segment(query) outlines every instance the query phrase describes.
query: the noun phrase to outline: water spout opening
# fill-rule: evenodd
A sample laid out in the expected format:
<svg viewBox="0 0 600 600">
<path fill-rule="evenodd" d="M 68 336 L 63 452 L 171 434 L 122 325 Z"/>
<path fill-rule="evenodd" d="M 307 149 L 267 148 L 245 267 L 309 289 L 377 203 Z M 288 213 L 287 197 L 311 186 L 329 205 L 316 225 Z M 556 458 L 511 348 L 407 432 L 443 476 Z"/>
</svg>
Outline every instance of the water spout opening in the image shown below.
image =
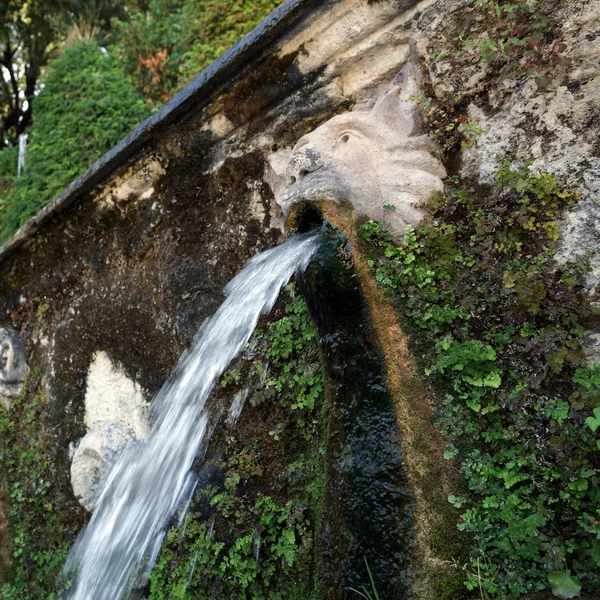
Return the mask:
<svg viewBox="0 0 600 600">
<path fill-rule="evenodd" d="M 315 228 L 319 228 L 323 225 L 324 219 L 320 210 L 315 206 L 311 204 L 303 204 L 291 218 L 291 222 L 294 230 L 300 233 L 305 233 Z"/>
</svg>

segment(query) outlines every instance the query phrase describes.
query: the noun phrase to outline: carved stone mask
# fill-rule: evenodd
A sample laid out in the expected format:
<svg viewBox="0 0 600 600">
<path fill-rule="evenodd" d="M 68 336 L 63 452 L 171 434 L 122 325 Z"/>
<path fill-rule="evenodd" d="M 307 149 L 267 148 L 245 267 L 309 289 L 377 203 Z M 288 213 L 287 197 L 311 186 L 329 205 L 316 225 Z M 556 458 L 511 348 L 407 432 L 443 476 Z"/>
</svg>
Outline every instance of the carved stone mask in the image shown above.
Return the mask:
<svg viewBox="0 0 600 600">
<path fill-rule="evenodd" d="M 0 399 L 8 408 L 12 400 L 21 393 L 22 384 L 28 373 L 28 367 L 26 363 L 26 356 L 25 347 L 17 332 L 8 327 L 0 326 Z"/>
<path fill-rule="evenodd" d="M 393 233 L 402 234 L 409 224 L 416 225 L 425 213 L 414 205 L 426 199 L 434 192 L 443 190 L 442 178 L 447 174 L 439 159 L 432 152 L 432 142 L 420 130 L 415 99 L 420 90 L 420 69 L 412 59 L 375 103 L 372 109 L 347 112 L 334 117 L 298 141 L 291 151 L 280 151 L 268 157 L 272 172 L 269 179 L 276 200 L 282 208 L 286 219 L 296 203 L 329 201 L 338 202 L 350 202 L 358 213 L 384 222 Z"/>
</svg>

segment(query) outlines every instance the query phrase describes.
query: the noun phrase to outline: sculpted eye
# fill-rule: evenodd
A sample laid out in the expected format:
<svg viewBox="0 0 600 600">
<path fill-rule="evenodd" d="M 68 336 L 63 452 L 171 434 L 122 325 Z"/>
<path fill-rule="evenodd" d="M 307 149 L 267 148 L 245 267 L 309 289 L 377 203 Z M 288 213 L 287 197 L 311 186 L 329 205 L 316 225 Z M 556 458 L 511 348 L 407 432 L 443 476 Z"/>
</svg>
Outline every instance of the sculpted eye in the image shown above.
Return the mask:
<svg viewBox="0 0 600 600">
<path fill-rule="evenodd" d="M 343 133 L 340 138 L 340 142 L 345 144 L 346 143 L 350 140 L 350 135 L 347 133 Z"/>
</svg>

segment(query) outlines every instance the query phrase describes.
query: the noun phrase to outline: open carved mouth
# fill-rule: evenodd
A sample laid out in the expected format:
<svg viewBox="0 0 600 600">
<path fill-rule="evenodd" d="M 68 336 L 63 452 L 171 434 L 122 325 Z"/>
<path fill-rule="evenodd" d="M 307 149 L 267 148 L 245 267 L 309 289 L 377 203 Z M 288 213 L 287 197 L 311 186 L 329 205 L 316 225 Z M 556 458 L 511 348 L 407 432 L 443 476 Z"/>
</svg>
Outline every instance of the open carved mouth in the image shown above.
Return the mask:
<svg viewBox="0 0 600 600">
<path fill-rule="evenodd" d="M 351 195 L 346 182 L 339 174 L 331 170 L 319 169 L 319 170 L 304 176 L 302 180 L 289 186 L 286 191 L 284 196 L 283 203 L 285 207 L 284 211 L 292 211 L 295 204 L 296 205 L 307 203 L 317 203 L 321 201 L 342 201 L 347 199 Z"/>
<path fill-rule="evenodd" d="M 303 203 L 290 217 L 289 227 L 301 233 L 303 233 L 322 225 L 324 220 L 321 211 L 314 205 L 307 203 Z"/>
</svg>

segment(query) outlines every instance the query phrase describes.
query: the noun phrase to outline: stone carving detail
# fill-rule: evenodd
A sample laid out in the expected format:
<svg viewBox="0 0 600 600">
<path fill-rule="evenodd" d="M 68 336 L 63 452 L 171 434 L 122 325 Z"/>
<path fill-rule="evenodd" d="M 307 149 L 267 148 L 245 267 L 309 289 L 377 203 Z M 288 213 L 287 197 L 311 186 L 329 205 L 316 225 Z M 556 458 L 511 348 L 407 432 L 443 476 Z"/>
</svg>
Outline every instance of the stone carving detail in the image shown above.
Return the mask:
<svg viewBox="0 0 600 600">
<path fill-rule="evenodd" d="M 24 380 L 27 376 L 29 370 L 26 362 L 26 353 L 25 346 L 19 335 L 12 328 L 0 326 L 0 401 L 8 409 L 13 401 L 21 392 Z"/>
<path fill-rule="evenodd" d="M 376 101 L 371 109 L 347 112 L 334 117 L 298 141 L 292 150 L 282 150 L 267 157 L 272 170 L 267 179 L 287 219 L 295 204 L 325 201 L 350 202 L 359 213 L 384 222 L 393 233 L 401 234 L 409 224 L 416 225 L 424 215 L 424 211 L 416 205 L 430 196 L 432 192 L 443 190 L 442 178 L 446 177 L 446 171 L 438 158 L 433 153 L 432 141 L 420 129 L 415 97 L 420 93 L 421 72 L 414 54 L 388 88 Z M 395 210 L 384 210 L 385 205 L 393 205 Z"/>
<path fill-rule="evenodd" d="M 105 352 L 97 352 L 94 356 L 88 372 L 85 400 L 85 423 L 88 429 L 87 433 L 73 449 L 71 469 L 71 481 L 74 493 L 82 506 L 91 512 L 94 508 L 99 484 L 116 459 L 119 453 L 130 440 L 146 438 L 149 432 L 148 407 L 141 387 L 116 366 Z"/>
</svg>

